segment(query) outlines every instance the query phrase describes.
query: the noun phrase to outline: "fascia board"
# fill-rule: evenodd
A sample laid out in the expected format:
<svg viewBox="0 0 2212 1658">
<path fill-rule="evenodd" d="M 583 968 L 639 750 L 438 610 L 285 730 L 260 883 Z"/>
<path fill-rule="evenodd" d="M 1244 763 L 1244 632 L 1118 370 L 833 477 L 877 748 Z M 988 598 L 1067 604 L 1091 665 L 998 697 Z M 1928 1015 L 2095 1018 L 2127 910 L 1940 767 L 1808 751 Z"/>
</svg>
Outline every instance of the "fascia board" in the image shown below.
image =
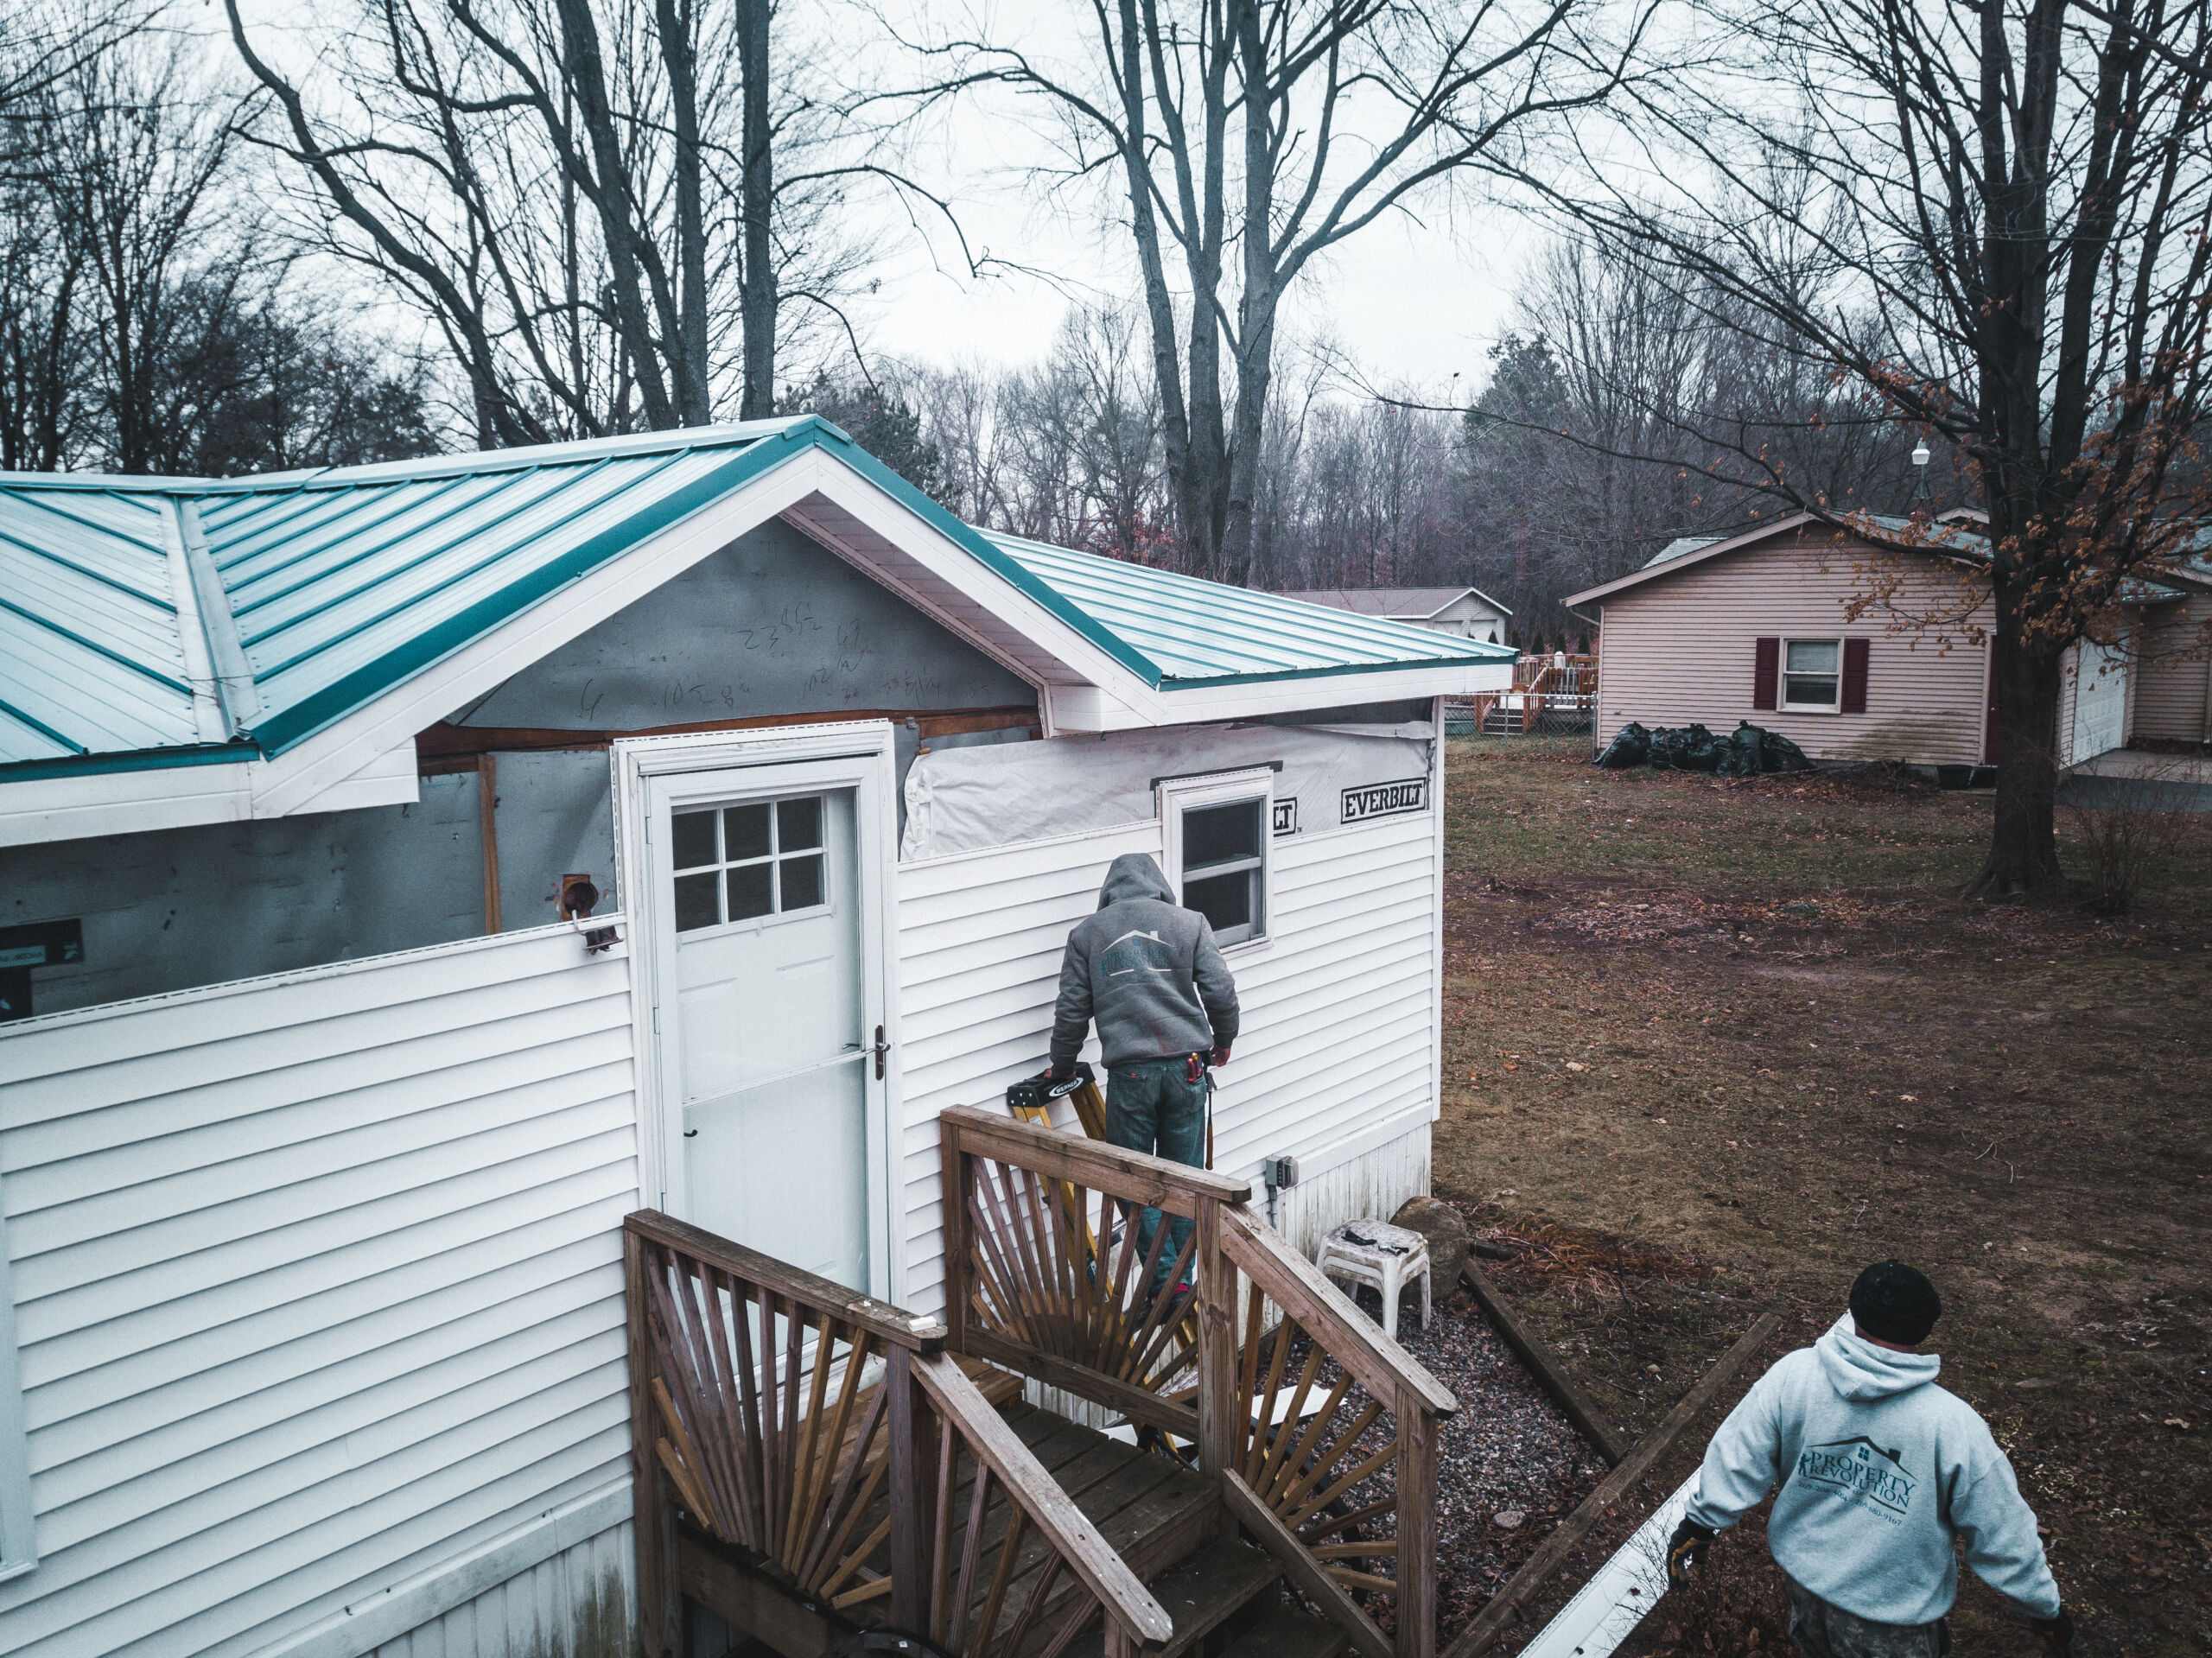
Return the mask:
<svg viewBox="0 0 2212 1658">
<path fill-rule="evenodd" d="M 145 767 L 10 782 L 0 786 L 0 846 L 41 844 L 118 834 L 248 820 L 252 815 L 251 763 L 242 760 L 223 764 Z"/>
<path fill-rule="evenodd" d="M 1116 731 L 1159 726 L 1201 724 L 1361 702 L 1410 701 L 1503 692 L 1511 688 L 1512 664 L 1501 664 L 1441 669 L 1417 668 L 1171 689 L 1159 697 L 1164 717 L 1154 717 L 1098 695 L 1084 696 L 1082 688 L 1052 687 L 1053 709 L 1058 728 L 1071 732 Z"/>
<path fill-rule="evenodd" d="M 1002 619 L 1082 680 L 1103 689 L 1118 701 L 1137 706 L 1157 695 L 1147 681 L 994 567 L 1006 557 L 985 543 L 990 562 L 973 548 L 957 542 L 904 502 L 892 495 L 840 453 L 820 450 L 820 492 L 860 522 L 920 563 L 934 575 Z"/>
<path fill-rule="evenodd" d="M 257 762 L 249 769 L 255 796 L 255 816 L 297 816 L 385 805 L 416 804 L 420 798 L 419 763 L 412 737 L 398 746 L 377 754 L 359 770 L 280 814 L 262 809 L 262 796 L 268 787 L 270 762 Z"/>
<path fill-rule="evenodd" d="M 1563 606 L 1572 607 L 1597 600 L 1617 592 L 1677 574 L 1681 571 L 1810 523 L 1822 522 L 1811 514 L 1800 512 L 1789 516 L 1773 524 L 1755 528 L 1692 553 L 1681 555 L 1662 564 L 1646 567 L 1613 581 L 1571 595 L 1560 601 Z"/>
<path fill-rule="evenodd" d="M 253 815 L 267 818 L 314 809 L 306 803 L 363 771 L 379 756 L 410 744 L 417 733 L 502 683 L 764 522 L 777 517 L 817 487 L 810 449 L 800 448 L 779 463 L 588 573 L 267 763 L 256 786 Z"/>
</svg>

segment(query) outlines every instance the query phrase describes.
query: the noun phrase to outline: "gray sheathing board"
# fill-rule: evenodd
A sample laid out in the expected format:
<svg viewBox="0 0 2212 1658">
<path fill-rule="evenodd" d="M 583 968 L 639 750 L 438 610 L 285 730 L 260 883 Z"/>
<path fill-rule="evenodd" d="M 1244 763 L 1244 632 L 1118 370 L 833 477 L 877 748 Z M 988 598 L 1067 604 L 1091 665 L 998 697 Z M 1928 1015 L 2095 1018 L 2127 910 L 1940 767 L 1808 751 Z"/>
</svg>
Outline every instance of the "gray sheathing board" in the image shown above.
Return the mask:
<svg viewBox="0 0 2212 1658">
<path fill-rule="evenodd" d="M 421 799 L 412 805 L 0 848 L 0 919 L 8 923 L 78 917 L 84 921 L 83 964 L 34 972 L 34 1010 L 52 1012 L 459 939 L 482 932 L 482 881 L 474 774 L 423 778 Z"/>
<path fill-rule="evenodd" d="M 1034 705 L 1035 691 L 1018 677 L 785 524 L 773 521 L 744 536 L 512 677 L 456 720 L 474 727 L 630 730 L 721 719 L 867 708 L 933 709 Z"/>
</svg>

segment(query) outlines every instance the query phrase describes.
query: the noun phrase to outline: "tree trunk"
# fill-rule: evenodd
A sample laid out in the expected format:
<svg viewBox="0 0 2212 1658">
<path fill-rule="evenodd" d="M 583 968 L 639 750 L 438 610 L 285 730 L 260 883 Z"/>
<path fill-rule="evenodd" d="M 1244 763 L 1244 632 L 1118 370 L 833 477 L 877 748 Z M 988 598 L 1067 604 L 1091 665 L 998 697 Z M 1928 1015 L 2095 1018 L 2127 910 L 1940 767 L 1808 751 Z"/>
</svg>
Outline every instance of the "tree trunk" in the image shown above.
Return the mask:
<svg viewBox="0 0 2212 1658">
<path fill-rule="evenodd" d="M 2063 675 L 2063 647 L 2025 642 L 2019 598 L 2010 588 L 1998 588 L 1992 664 L 1998 720 L 1998 782 L 1989 850 L 1985 866 L 1967 890 L 1974 896 L 1998 897 L 2018 894 L 2049 897 L 2063 892 L 2065 886 L 2056 849 L 2055 800 L 2059 742 L 2057 715 Z"/>
<path fill-rule="evenodd" d="M 741 417 L 747 419 L 766 418 L 773 414 L 778 297 L 772 235 L 773 193 L 769 69 L 770 0 L 739 0 L 738 47 L 742 87 L 744 153 L 741 189 L 743 235 L 741 306 L 744 366 Z"/>
<path fill-rule="evenodd" d="M 668 71 L 675 134 L 675 195 L 678 273 L 678 326 L 669 346 L 678 422 L 684 426 L 705 425 L 712 419 L 709 360 L 707 250 L 703 215 L 703 167 L 691 8 L 675 0 L 657 0 L 656 14 L 661 54 Z"/>
</svg>

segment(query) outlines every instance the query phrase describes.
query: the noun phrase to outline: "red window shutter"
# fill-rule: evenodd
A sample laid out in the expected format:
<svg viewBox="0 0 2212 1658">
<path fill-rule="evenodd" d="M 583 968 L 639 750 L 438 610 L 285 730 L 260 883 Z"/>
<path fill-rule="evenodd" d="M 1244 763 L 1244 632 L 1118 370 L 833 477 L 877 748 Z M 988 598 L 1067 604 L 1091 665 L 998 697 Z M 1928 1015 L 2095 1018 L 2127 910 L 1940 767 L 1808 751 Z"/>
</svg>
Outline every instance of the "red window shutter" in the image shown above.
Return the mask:
<svg viewBox="0 0 2212 1658">
<path fill-rule="evenodd" d="M 1863 713 L 1866 711 L 1870 657 L 1870 640 L 1860 638 L 1844 639 L 1840 695 L 1840 711 L 1848 714 Z"/>
<path fill-rule="evenodd" d="M 1777 708 L 1777 702 L 1781 640 L 1776 637 L 1761 637 L 1755 640 L 1753 704 L 1754 709 L 1770 710 Z"/>
</svg>

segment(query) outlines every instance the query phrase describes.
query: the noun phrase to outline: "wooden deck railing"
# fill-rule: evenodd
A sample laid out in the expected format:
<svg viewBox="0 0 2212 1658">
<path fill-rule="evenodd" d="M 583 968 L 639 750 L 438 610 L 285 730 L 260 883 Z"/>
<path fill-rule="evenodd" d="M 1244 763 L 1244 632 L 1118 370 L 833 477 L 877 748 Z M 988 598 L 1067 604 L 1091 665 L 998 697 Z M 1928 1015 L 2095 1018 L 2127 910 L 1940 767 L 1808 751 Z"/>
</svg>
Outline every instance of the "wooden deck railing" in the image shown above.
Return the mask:
<svg viewBox="0 0 2212 1658">
<path fill-rule="evenodd" d="M 1194 1447 L 1199 1469 L 1217 1482 L 1225 1512 L 1277 1557 L 1294 1582 L 1348 1634 L 1365 1658 L 1431 1658 L 1435 1652 L 1434 1503 L 1437 1419 L 1457 1409 L 1452 1397 L 1249 1208 L 1249 1184 L 961 1107 L 941 1114 L 949 1346 L 1102 1404 L 1166 1435 L 1169 1450 Z M 1134 1208 L 1155 1207 L 1166 1217 L 1140 1260 Z M 1188 1242 L 1171 1254 L 1169 1218 L 1191 1222 Z M 1394 1635 L 1368 1609 L 1387 1599 Z"/>
<path fill-rule="evenodd" d="M 1005 1658 L 1023 1650 L 1052 1650 L 1103 1610 L 1109 1658 L 1165 1642 L 1173 1628 L 1167 1616 L 945 1351 L 946 1329 L 649 1210 L 626 1217 L 625 1241 L 641 1632 L 653 1658 L 679 1649 L 681 1519 L 734 1550 L 749 1567 L 836 1617 L 879 1617 L 960 1658 Z"/>
</svg>

